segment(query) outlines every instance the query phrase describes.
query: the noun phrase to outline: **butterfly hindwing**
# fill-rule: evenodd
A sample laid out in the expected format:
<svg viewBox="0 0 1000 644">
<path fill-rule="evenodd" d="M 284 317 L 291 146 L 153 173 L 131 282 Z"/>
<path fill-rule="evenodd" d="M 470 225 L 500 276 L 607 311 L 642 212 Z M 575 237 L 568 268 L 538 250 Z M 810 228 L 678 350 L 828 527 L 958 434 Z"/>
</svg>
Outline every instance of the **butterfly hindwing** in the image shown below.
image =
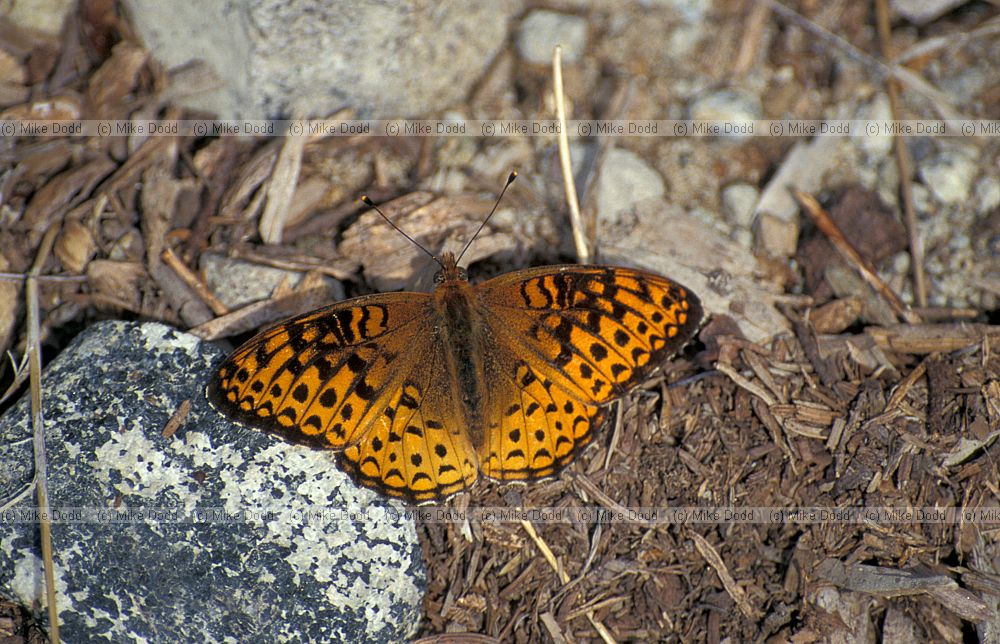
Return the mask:
<svg viewBox="0 0 1000 644">
<path fill-rule="evenodd" d="M 498 480 L 532 480 L 554 475 L 571 461 L 580 450 L 591 442 L 594 431 L 603 424 L 606 412 L 605 408 L 575 400 L 545 377 L 541 371 L 508 351 L 496 356 L 496 363 L 485 414 L 487 425 L 484 442 L 479 451 L 480 468 L 485 476 Z"/>
<path fill-rule="evenodd" d="M 415 503 L 438 501 L 470 487 L 478 477 L 477 459 L 442 372 L 442 347 L 437 346 L 427 359 L 417 364 L 390 397 L 390 402 L 363 441 L 348 447 L 339 457 L 340 466 L 362 485 L 378 489 L 389 495 Z"/>
</svg>

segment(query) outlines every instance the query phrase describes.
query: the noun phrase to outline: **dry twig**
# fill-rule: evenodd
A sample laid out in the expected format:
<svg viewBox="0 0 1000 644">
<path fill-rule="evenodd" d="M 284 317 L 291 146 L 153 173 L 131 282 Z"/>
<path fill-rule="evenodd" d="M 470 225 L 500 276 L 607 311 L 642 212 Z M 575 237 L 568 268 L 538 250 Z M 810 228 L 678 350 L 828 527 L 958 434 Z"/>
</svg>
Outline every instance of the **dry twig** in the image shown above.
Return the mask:
<svg viewBox="0 0 1000 644">
<path fill-rule="evenodd" d="M 898 316 L 905 321 L 912 324 L 917 324 L 922 321 L 902 300 L 876 273 L 874 268 L 866 261 L 846 238 L 828 214 L 812 196 L 802 191 L 793 190 L 793 194 L 803 208 L 812 219 L 819 230 L 823 232 L 841 256 L 858 271 L 862 278 L 882 296 Z"/>
<path fill-rule="evenodd" d="M 173 270 L 212 311 L 215 315 L 220 316 L 229 313 L 229 308 L 219 300 L 215 296 L 209 289 L 206 284 L 177 257 L 170 248 L 165 248 L 161 254 L 161 258 L 165 264 Z"/>
<path fill-rule="evenodd" d="M 180 404 L 162 430 L 162 436 L 165 438 L 170 438 L 184 422 L 189 414 L 192 406 L 190 399 L 185 399 Z"/>
<path fill-rule="evenodd" d="M 691 536 L 698 551 L 706 561 L 716 572 L 722 582 L 725 589 L 737 605 L 746 618 L 754 621 L 758 619 L 757 611 L 751 606 L 742 587 L 740 587 L 729 572 L 727 567 L 715 548 L 702 536 L 692 531 Z"/>
</svg>

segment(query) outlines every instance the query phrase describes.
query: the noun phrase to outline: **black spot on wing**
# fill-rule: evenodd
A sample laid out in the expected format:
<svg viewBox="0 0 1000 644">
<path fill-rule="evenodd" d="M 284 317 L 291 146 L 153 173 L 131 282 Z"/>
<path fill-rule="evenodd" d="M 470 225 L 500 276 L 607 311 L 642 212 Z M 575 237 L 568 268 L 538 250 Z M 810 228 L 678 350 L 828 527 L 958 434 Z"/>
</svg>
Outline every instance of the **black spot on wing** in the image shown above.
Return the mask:
<svg viewBox="0 0 1000 644">
<path fill-rule="evenodd" d="M 319 398 L 320 405 L 329 409 L 334 407 L 338 401 L 338 397 L 335 389 L 331 387 L 323 391 Z"/>
</svg>

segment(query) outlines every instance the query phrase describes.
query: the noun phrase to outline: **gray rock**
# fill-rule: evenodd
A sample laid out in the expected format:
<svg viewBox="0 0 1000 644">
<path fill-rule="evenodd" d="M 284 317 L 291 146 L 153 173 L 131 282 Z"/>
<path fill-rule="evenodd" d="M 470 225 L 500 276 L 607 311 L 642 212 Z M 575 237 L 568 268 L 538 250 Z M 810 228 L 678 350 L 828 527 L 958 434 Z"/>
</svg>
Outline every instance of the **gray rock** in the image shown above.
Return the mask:
<svg viewBox="0 0 1000 644">
<path fill-rule="evenodd" d="M 562 58 L 564 62 L 572 63 L 580 59 L 585 51 L 587 36 L 587 23 L 582 17 L 543 10 L 534 10 L 525 18 L 518 33 L 517 42 L 518 51 L 525 60 L 537 64 L 550 64 L 555 46 L 562 45 Z"/>
<path fill-rule="evenodd" d="M 607 153 L 603 162 L 596 187 L 596 200 L 599 218 L 612 222 L 618 219 L 620 214 L 642 201 L 662 197 L 666 191 L 664 181 L 661 175 L 636 154 L 628 150 L 613 147 Z"/>
<path fill-rule="evenodd" d="M 263 118 L 292 115 L 325 116 L 343 107 L 354 107 L 358 117 L 391 118 L 424 115 L 459 102 L 506 41 L 508 19 L 522 8 L 518 0 L 462 2 L 458 0 L 418 0 L 409 3 L 351 2 L 340 0 L 249 0 L 241 3 L 230 0 L 194 1 L 126 0 L 138 32 L 155 57 L 168 68 L 177 68 L 199 58 L 206 63 L 217 79 L 212 91 L 201 91 L 187 97 L 175 91 L 187 106 L 211 112 L 222 118 Z"/>
<path fill-rule="evenodd" d="M 208 406 L 202 391 L 213 366 L 222 357 L 220 349 L 160 324 L 105 322 L 87 329 L 44 371 L 43 380 L 50 506 L 81 509 L 79 515 L 63 514 L 73 520 L 52 525 L 62 636 L 67 641 L 401 641 L 416 633 L 425 578 L 414 528 L 407 520 L 386 520 L 385 510 L 401 510 L 370 491 L 358 489 L 336 468 L 330 454 L 292 446 L 257 431 L 235 425 Z M 37 523 L 11 519 L 32 506 L 31 495 L 0 516 L 0 587 L 28 606 L 40 607 L 44 596 Z M 0 504 L 14 497 L 31 484 L 32 456 L 27 395 L 0 419 Z M 162 436 L 167 420 L 184 399 L 191 401 L 191 411 L 172 437 Z M 183 519 L 154 520 L 152 508 L 178 513 Z"/>
<path fill-rule="evenodd" d="M 235 309 L 253 302 L 269 298 L 276 287 L 287 277 L 289 287 L 296 287 L 305 275 L 299 272 L 265 266 L 210 253 L 206 253 L 201 256 L 200 264 L 207 285 L 216 297 L 229 308 Z M 344 298 L 343 286 L 336 280 L 325 276 L 323 280 L 331 294 L 331 301 L 337 301 Z"/>
</svg>

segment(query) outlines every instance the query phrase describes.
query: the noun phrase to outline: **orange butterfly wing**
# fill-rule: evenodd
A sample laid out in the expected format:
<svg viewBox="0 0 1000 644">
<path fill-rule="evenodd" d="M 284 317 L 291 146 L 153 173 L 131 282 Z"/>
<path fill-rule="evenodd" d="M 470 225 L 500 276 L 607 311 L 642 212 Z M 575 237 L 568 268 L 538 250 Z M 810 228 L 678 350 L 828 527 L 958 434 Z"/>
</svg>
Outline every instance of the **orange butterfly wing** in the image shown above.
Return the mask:
<svg viewBox="0 0 1000 644">
<path fill-rule="evenodd" d="M 209 400 L 218 408 L 242 423 L 266 430 L 286 440 L 319 448 L 343 450 L 340 460 L 342 468 L 362 484 L 416 502 L 444 497 L 467 487 L 477 478 L 476 457 L 441 371 L 432 368 L 443 363 L 443 349 L 429 325 L 430 296 L 425 293 L 387 293 L 358 298 L 326 307 L 284 322 L 248 341 L 225 360 L 206 389 Z"/>
<path fill-rule="evenodd" d="M 546 266 L 502 275 L 477 286 L 476 291 L 497 342 L 496 356 L 485 367 L 492 391 L 484 415 L 489 424 L 479 453 L 480 469 L 487 476 L 501 480 L 534 479 L 554 474 L 571 460 L 591 440 L 593 431 L 603 423 L 606 411 L 601 406 L 626 394 L 686 343 L 696 331 L 702 316 L 701 303 L 690 290 L 664 277 L 644 271 L 614 266 Z"/>
</svg>

